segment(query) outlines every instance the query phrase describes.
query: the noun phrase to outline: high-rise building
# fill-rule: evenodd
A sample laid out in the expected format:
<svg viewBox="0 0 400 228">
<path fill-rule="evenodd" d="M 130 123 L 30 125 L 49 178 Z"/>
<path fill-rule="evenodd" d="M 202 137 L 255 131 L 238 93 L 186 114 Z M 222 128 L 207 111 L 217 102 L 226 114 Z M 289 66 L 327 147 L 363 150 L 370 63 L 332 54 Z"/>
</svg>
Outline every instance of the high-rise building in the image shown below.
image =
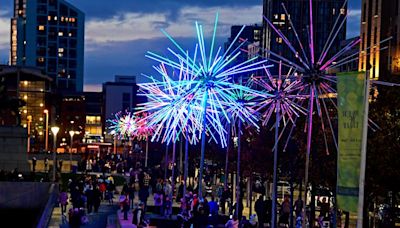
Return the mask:
<svg viewBox="0 0 400 228">
<path fill-rule="evenodd" d="M 303 56 L 299 42 L 297 40 L 294 30 L 298 33 L 299 39 L 308 59 L 311 57 L 309 43 L 310 38 L 309 34 L 310 20 L 309 0 L 264 0 L 263 9 L 264 16 L 270 20 L 274 26 L 282 32 L 293 46 L 299 55 Z M 313 35 L 315 63 L 321 54 L 328 39 L 329 35 L 333 28 L 336 20 L 340 14 L 345 15 L 347 6 L 344 0 L 313 0 Z M 265 49 L 282 56 L 291 61 L 298 63 L 296 56 L 289 48 L 281 37 L 263 20 L 263 47 L 264 55 L 276 59 L 275 57 L 264 51 Z M 340 44 L 346 37 L 346 26 L 345 22 L 339 31 L 332 31 L 334 35 L 337 32 L 337 35 L 333 42 L 329 51 L 325 58 L 325 61 L 330 59 L 333 55 L 339 51 L 341 46 Z M 289 16 L 293 24 L 293 27 L 289 21 Z M 340 19 L 336 26 L 340 26 Z M 288 14 L 284 13 L 286 8 Z"/>
<path fill-rule="evenodd" d="M 25 66 L 34 66 L 43 70 L 45 74 L 52 78 L 55 85 L 58 91 L 83 91 L 83 85 L 84 47 L 84 23 L 85 17 L 83 12 L 64 0 L 14 0 L 14 16 L 11 20 L 11 52 L 10 61 L 12 65 Z"/>
<path fill-rule="evenodd" d="M 235 62 L 241 62 L 246 61 L 249 57 L 251 51 L 251 53 L 255 50 L 249 50 L 249 46 L 254 46 L 254 44 L 259 44 L 262 38 L 262 26 L 255 24 L 253 25 L 247 25 L 240 34 L 240 35 L 237 41 L 232 46 L 231 51 L 235 50 L 241 43 L 246 42 L 242 45 L 241 49 L 245 49 L 247 51 L 242 51 L 240 55 L 235 59 Z M 242 28 L 244 26 L 240 25 L 235 25 L 231 27 L 231 34 L 228 40 L 225 44 L 225 50 L 226 50 L 238 34 Z"/>
<path fill-rule="evenodd" d="M 225 52 L 229 47 L 231 45 L 230 51 L 236 50 L 240 46 L 241 52 L 230 64 L 231 67 L 237 64 L 247 61 L 247 60 L 260 55 L 260 43 L 262 39 L 262 26 L 255 24 L 253 25 L 246 25 L 242 31 L 242 25 L 235 25 L 231 27 L 231 34 L 227 42 L 225 42 L 224 46 Z M 241 76 L 245 77 L 249 76 L 249 73 L 242 73 Z M 239 36 L 235 43 L 232 43 L 239 33 L 241 31 Z"/>
<path fill-rule="evenodd" d="M 365 71 L 369 62 L 371 67 L 370 72 L 370 79 L 376 79 L 380 78 L 384 79 L 392 75 L 400 75 L 400 39 L 399 35 L 400 31 L 400 19 L 399 15 L 400 11 L 400 0 L 362 0 L 362 10 L 360 35 L 362 42 L 360 47 L 359 66 L 359 70 Z M 393 39 L 387 39 L 391 37 Z"/>
</svg>

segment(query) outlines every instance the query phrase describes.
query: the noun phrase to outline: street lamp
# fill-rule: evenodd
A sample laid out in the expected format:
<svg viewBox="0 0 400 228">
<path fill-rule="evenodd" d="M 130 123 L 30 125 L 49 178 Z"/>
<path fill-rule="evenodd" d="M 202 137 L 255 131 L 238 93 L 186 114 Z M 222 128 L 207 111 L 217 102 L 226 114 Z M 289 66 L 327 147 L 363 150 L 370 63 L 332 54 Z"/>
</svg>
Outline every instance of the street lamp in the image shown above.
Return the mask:
<svg viewBox="0 0 400 228">
<path fill-rule="evenodd" d="M 28 154 L 30 151 L 30 143 L 31 131 L 30 126 L 32 121 L 32 117 L 33 116 L 29 115 L 27 117 L 27 129 L 28 135 L 27 150 Z"/>
<path fill-rule="evenodd" d="M 72 171 L 72 151 L 73 141 L 73 137 L 75 133 L 75 131 L 71 130 L 70 129 L 69 134 L 71 138 L 70 147 L 69 151 L 70 153 L 70 168 Z"/>
<path fill-rule="evenodd" d="M 59 131 L 59 127 L 55 126 L 53 126 L 52 128 L 51 126 L 51 130 L 53 135 L 53 182 L 55 182 L 56 178 L 56 149 L 57 145 L 56 144 L 57 138 L 57 134 Z"/>
<path fill-rule="evenodd" d="M 44 112 L 46 116 L 45 131 L 46 131 L 45 136 L 45 150 L 47 153 L 48 149 L 48 134 L 49 136 L 48 128 L 49 116 L 49 112 L 46 108 L 44 111 Z"/>
</svg>

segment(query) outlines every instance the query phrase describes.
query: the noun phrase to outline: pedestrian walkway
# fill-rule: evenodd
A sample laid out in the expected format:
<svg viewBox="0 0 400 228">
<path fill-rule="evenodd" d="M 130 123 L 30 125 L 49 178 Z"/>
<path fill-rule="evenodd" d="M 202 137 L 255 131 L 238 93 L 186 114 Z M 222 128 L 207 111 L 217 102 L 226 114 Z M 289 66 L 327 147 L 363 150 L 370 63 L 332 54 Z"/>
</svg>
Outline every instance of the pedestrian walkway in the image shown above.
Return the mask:
<svg viewBox="0 0 400 228">
<path fill-rule="evenodd" d="M 108 201 L 102 201 L 98 213 L 92 213 L 87 215 L 89 222 L 88 224 L 82 225 L 79 227 L 86 228 L 99 228 L 103 227 L 112 228 L 117 227 L 116 222 L 117 218 L 116 218 L 115 214 L 119 207 L 117 203 L 112 204 L 114 205 L 109 205 Z M 67 212 L 63 215 L 61 215 L 61 207 L 55 207 L 53 211 L 51 219 L 48 228 L 69 228 L 68 219 L 68 210 L 73 206 L 69 203 L 67 206 Z M 114 202 L 118 202 L 115 196 L 114 198 Z"/>
</svg>

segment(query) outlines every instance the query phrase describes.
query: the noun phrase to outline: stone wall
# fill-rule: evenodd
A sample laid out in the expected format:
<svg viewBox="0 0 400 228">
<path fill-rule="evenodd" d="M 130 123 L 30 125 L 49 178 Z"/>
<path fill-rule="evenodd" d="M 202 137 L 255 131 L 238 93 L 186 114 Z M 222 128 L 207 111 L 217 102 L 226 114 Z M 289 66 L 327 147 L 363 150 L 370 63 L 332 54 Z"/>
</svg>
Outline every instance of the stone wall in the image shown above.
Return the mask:
<svg viewBox="0 0 400 228">
<path fill-rule="evenodd" d="M 10 171 L 16 168 L 20 171 L 29 171 L 29 168 L 27 152 L 27 130 L 22 127 L 7 127 L 1 126 L 0 129 L 0 169 Z"/>
</svg>

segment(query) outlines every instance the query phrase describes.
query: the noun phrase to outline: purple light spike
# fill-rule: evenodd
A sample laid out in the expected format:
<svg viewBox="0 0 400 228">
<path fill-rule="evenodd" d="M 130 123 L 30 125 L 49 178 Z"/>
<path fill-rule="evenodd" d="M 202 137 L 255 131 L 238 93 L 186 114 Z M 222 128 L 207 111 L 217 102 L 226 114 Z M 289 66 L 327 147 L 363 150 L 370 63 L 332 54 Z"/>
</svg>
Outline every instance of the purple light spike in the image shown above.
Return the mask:
<svg viewBox="0 0 400 228">
<path fill-rule="evenodd" d="M 314 37 L 313 26 L 313 11 L 312 0 L 309 0 L 310 22 L 310 45 L 311 59 L 311 63 L 314 64 L 314 40 L 313 35 Z"/>
</svg>

